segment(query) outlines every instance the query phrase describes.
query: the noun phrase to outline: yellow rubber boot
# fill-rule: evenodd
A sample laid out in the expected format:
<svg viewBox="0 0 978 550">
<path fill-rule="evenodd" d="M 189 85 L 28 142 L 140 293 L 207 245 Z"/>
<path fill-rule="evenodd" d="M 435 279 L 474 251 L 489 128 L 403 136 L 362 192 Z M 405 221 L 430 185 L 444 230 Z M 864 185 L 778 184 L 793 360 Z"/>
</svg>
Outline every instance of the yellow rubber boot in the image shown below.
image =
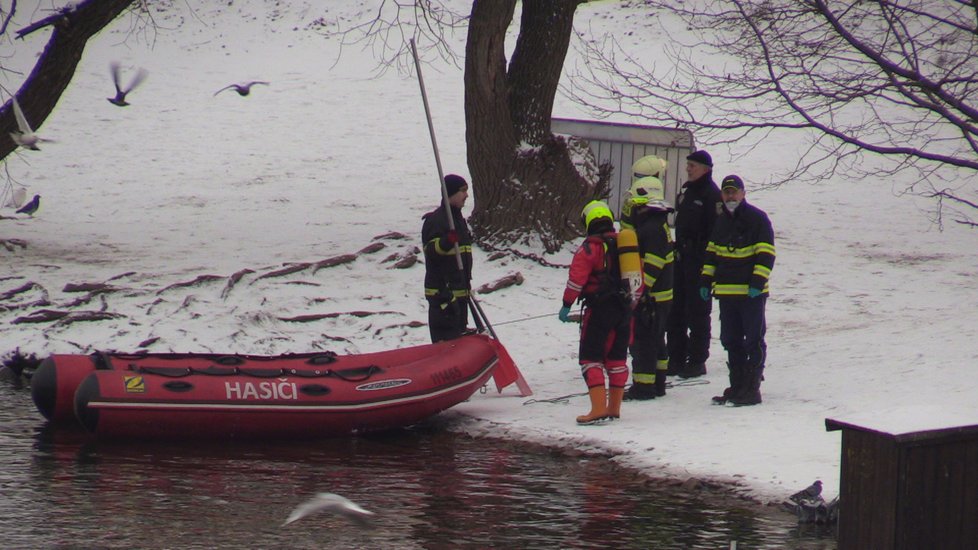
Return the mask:
<svg viewBox="0 0 978 550">
<path fill-rule="evenodd" d="M 615 420 L 620 418 L 620 412 L 625 390 L 622 388 L 613 387 L 609 388 L 608 397 L 607 415 L 610 420 Z"/>
<path fill-rule="evenodd" d="M 607 392 L 603 386 L 595 386 L 588 389 L 591 406 L 591 411 L 586 415 L 576 417 L 577 423 L 583 425 L 594 424 L 605 420 L 607 416 Z"/>
</svg>

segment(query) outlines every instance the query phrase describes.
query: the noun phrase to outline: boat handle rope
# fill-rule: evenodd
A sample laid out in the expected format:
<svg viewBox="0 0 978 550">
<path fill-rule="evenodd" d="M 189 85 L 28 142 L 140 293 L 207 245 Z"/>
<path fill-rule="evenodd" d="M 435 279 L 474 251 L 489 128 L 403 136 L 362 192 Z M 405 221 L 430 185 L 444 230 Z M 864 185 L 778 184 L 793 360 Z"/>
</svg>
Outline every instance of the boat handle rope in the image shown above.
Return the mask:
<svg viewBox="0 0 978 550">
<path fill-rule="evenodd" d="M 378 373 L 383 372 L 383 368 L 376 365 L 371 365 L 340 370 L 303 371 L 283 368 L 278 369 L 244 370 L 234 366 L 223 368 L 210 366 L 203 368 L 185 367 L 149 366 L 129 364 L 128 370 L 140 373 L 151 374 L 172 378 L 181 378 L 196 374 L 212 376 L 249 376 L 259 378 L 276 378 L 290 376 L 305 378 L 335 377 L 348 382 L 358 382 L 366 380 Z"/>
<path fill-rule="evenodd" d="M 109 360 L 108 353 L 97 351 L 92 354 L 92 360 L 94 364 L 96 370 L 111 370 L 112 368 Z"/>
<path fill-rule="evenodd" d="M 348 382 L 359 382 L 364 381 L 370 378 L 375 374 L 382 372 L 384 369 L 376 365 L 369 365 L 369 366 L 350 369 L 338 370 L 328 370 L 328 374 L 336 377 Z M 359 370 L 365 371 L 363 375 L 358 376 L 348 375 L 347 373 Z"/>
<path fill-rule="evenodd" d="M 209 360 L 219 365 L 226 366 L 242 365 L 245 361 L 264 362 L 277 361 L 283 359 L 297 359 L 306 358 L 305 363 L 312 365 L 324 365 L 334 363 L 339 359 L 337 353 L 329 351 L 319 353 L 307 354 L 287 354 L 276 356 L 242 355 L 236 355 L 197 353 L 187 353 L 153 354 L 156 358 L 164 360 L 175 360 L 198 359 Z M 124 361 L 130 361 L 147 358 L 150 353 L 135 353 L 127 354 L 99 351 L 92 353 L 92 358 L 97 370 L 112 370 L 110 359 L 114 358 Z"/>
</svg>

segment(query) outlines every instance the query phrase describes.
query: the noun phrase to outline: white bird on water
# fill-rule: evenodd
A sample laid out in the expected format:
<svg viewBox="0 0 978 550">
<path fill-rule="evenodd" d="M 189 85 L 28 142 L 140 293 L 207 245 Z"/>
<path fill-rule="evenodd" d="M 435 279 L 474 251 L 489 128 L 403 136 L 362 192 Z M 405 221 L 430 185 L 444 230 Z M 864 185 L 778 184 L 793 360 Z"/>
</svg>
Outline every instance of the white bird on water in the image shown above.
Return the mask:
<svg viewBox="0 0 978 550">
<path fill-rule="evenodd" d="M 12 95 L 12 106 L 19 131 L 10 132 L 10 136 L 19 146 L 33 150 L 40 150 L 36 143 L 51 141 L 38 137 L 31 128 L 22 110 L 16 97 Z"/>
<path fill-rule="evenodd" d="M 369 521 L 376 514 L 361 507 L 343 496 L 331 493 L 318 493 L 311 499 L 301 504 L 294 509 L 282 525 L 284 526 L 317 512 L 325 511 L 341 515 L 361 526 L 369 526 Z"/>
</svg>

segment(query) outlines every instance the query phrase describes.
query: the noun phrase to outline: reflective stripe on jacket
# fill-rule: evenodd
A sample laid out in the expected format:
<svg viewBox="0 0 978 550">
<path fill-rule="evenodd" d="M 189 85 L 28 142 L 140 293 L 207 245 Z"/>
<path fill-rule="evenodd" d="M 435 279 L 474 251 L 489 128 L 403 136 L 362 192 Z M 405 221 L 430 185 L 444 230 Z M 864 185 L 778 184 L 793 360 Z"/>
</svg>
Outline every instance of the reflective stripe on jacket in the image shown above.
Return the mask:
<svg viewBox="0 0 978 550">
<path fill-rule="evenodd" d="M 460 271 L 455 255 L 455 247 L 448 243 L 447 239 L 450 228 L 444 206 L 442 205 L 423 216 L 422 239 L 425 264 L 425 297 L 430 297 L 449 294 L 456 298 L 469 296 L 472 265 L 472 236 L 460 209 L 452 208 L 454 226 L 458 239 L 458 250 L 462 260 L 462 267 Z"/>
<path fill-rule="evenodd" d="M 645 294 L 655 302 L 666 302 L 673 300 L 673 285 L 674 247 L 670 229 L 667 222 L 667 212 L 640 211 L 636 217 L 636 233 L 638 238 L 642 264 Z"/>
</svg>

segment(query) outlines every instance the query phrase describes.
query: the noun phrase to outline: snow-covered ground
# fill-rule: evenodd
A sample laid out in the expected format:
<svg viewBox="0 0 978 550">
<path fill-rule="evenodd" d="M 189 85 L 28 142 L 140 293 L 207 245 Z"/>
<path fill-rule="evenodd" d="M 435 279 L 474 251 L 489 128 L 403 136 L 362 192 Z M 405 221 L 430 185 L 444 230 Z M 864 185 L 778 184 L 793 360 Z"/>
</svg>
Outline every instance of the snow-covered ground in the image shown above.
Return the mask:
<svg viewBox="0 0 978 550">
<path fill-rule="evenodd" d="M 38 133 L 57 142 L 8 157 L 5 169 L 15 185 L 42 196 L 41 208 L 32 218 L 1 209 L 0 238 L 24 240 L 27 248 L 0 251 L 0 353 L 74 353 L 100 349 L 271 354 L 328 349 L 343 353 L 374 351 L 428 342 L 427 328 L 407 325 L 427 318 L 422 292 L 423 264 L 395 269 L 396 260 L 417 253 L 422 214 L 438 205 L 440 193 L 417 80 L 389 72 L 377 78 L 371 53 L 347 47 L 316 33 L 318 18 L 332 19 L 343 3 L 242 1 L 191 10 L 180 1 L 155 14 L 157 32 L 133 32 L 134 20 L 126 15 L 90 43 L 70 88 Z M 777 254 L 768 309 L 768 362 L 761 406 L 729 408 L 709 404 L 726 383 L 725 354 L 715 339 L 706 377 L 670 389 L 665 399 L 625 404 L 620 423 L 580 428 L 573 419 L 588 408 L 576 360 L 577 328 L 556 320 L 567 270 L 476 251 L 475 286 L 520 272 L 523 284 L 480 296 L 480 303 L 536 394 L 522 399 L 513 388 L 481 394 L 445 413 L 454 429 L 477 435 L 538 442 L 570 449 L 598 449 L 652 476 L 732 483 L 743 495 L 774 502 L 821 478 L 827 499 L 838 493 L 841 436 L 825 430 L 825 419 L 856 420 L 888 431 L 978 423 L 973 401 L 978 389 L 978 286 L 973 282 L 978 256 L 976 232 L 951 223 L 940 232 L 927 215 L 928 204 L 898 195 L 908 181 L 852 181 L 841 175 L 828 184 L 758 191 L 755 184 L 791 161 L 800 144 L 787 137 L 745 153 L 713 149 L 717 177 L 737 172 L 748 184 L 748 200 L 767 211 L 775 226 Z M 445 171 L 466 175 L 461 70 L 440 62 L 424 70 Z M 597 32 L 644 24 L 634 12 L 601 3 L 581 7 L 577 26 Z M 120 61 L 124 80 L 142 66 L 150 78 L 129 95 L 130 107 L 113 106 L 109 62 Z M 15 43 L 3 36 L 4 67 L 29 69 L 47 30 Z M 19 322 L 42 309 L 112 314 L 99 321 Z M 246 98 L 219 88 L 247 80 L 267 80 Z M 15 29 L 43 15 L 20 1 Z M 559 98 L 554 116 L 587 118 L 586 114 Z M 0 72 L 0 85 L 16 90 L 26 73 Z M 315 262 L 359 252 L 355 261 L 318 269 Z M 306 323 L 283 320 L 304 314 L 341 314 Z M 104 283 L 103 292 L 73 292 L 69 285 Z M 549 261 L 567 264 L 574 242 Z M 624 33 L 655 56 L 655 43 Z M 310 265 L 285 275 L 275 273 L 298 263 Z M 377 241 L 384 248 L 360 252 Z"/>
</svg>

